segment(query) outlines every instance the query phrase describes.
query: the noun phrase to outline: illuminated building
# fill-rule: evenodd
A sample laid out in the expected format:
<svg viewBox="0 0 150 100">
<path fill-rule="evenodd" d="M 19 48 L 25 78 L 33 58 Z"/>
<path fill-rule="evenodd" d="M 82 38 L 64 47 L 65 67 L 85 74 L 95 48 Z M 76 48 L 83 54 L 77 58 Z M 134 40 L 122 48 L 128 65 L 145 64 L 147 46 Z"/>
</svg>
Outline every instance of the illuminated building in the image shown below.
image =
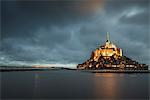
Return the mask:
<svg viewBox="0 0 150 100">
<path fill-rule="evenodd" d="M 94 61 L 98 61 L 99 57 L 102 56 L 105 58 L 108 58 L 114 55 L 115 57 L 116 58 L 120 56 L 122 56 L 122 49 L 116 47 L 116 45 L 115 45 L 110 41 L 108 31 L 107 33 L 107 39 L 104 45 L 100 47 L 93 52 Z"/>
<path fill-rule="evenodd" d="M 148 70 L 148 65 L 144 64 L 139 64 L 138 62 L 134 61 L 131 59 L 123 55 L 123 50 L 120 48 L 119 48 L 114 44 L 110 41 L 109 35 L 107 32 L 106 41 L 103 46 L 101 46 L 94 51 L 92 52 L 91 56 L 92 57 L 83 63 L 82 64 L 78 64 L 77 69 L 114 69 L 118 70 L 116 69 L 127 70 Z"/>
</svg>

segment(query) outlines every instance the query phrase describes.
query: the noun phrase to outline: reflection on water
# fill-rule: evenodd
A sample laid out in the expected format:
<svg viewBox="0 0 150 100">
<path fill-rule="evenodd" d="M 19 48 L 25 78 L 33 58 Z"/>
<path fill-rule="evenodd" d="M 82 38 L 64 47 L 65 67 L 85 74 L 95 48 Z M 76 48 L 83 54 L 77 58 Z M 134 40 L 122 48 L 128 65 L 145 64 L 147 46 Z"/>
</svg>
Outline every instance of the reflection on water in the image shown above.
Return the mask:
<svg viewBox="0 0 150 100">
<path fill-rule="evenodd" d="M 121 73 L 119 75 L 120 77 L 124 77 L 125 74 Z"/>
<path fill-rule="evenodd" d="M 34 83 L 33 87 L 34 85 L 33 92 L 33 96 L 34 98 L 37 94 L 38 88 L 38 84 L 41 84 L 39 83 L 40 81 L 39 82 L 40 77 L 38 73 L 35 73 L 34 78 Z"/>
<path fill-rule="evenodd" d="M 150 74 L 133 74 L 113 73 L 91 73 L 83 72 L 68 70 L 57 70 L 53 71 L 40 71 L 20 72 L 2 72 L 1 84 L 2 90 L 1 88 L 2 94 L 1 92 L 2 97 L 7 99 L 10 98 L 41 98 L 54 98 L 58 99 L 62 98 L 65 99 L 76 98 L 74 99 L 83 98 L 83 99 L 90 98 L 111 99 L 148 99 L 149 95 L 149 78 Z"/>
<path fill-rule="evenodd" d="M 137 74 L 129 74 L 129 77 L 137 77 Z"/>
<path fill-rule="evenodd" d="M 116 78 L 118 77 L 114 77 L 117 75 L 113 73 L 95 73 L 96 78 L 94 80 L 94 89 L 95 97 L 100 98 L 105 97 L 110 98 L 117 97 L 115 96 L 119 93 L 117 93 L 117 88 L 116 90 L 117 86 L 117 79 Z"/>
<path fill-rule="evenodd" d="M 97 77 L 115 77 L 115 74 L 111 73 L 95 73 L 94 76 Z"/>
</svg>

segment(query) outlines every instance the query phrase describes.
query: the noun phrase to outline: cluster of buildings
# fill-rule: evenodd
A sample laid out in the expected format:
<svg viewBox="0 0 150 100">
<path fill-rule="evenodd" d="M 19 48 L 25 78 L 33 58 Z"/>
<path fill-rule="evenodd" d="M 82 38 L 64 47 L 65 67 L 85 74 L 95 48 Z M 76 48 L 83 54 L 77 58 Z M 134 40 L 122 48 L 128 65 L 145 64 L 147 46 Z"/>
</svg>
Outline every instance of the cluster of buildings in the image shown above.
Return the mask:
<svg viewBox="0 0 150 100">
<path fill-rule="evenodd" d="M 92 53 L 90 59 L 89 59 L 83 63 L 82 64 L 78 64 L 77 69 L 88 69 L 92 70 L 93 68 L 93 70 L 100 69 L 110 69 L 121 70 L 119 69 L 124 70 L 148 70 L 148 65 L 144 64 L 141 64 L 123 55 L 123 53 L 122 49 L 119 48 L 111 42 L 109 38 L 109 34 L 107 32 L 107 38 L 105 44 L 101 46 L 94 51 Z"/>
</svg>

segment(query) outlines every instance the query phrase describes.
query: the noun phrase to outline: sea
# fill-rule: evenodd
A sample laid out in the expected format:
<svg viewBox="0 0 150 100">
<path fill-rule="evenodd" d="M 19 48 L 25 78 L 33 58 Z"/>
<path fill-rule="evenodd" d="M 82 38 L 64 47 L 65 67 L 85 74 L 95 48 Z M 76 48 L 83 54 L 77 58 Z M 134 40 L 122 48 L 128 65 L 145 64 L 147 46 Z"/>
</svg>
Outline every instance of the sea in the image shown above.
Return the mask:
<svg viewBox="0 0 150 100">
<path fill-rule="evenodd" d="M 24 99 L 30 100 L 28 99 L 37 100 L 45 100 L 43 99 L 50 100 L 82 100 L 107 100 L 105 99 L 112 100 L 124 100 L 122 99 L 129 100 L 149 100 L 149 91 L 150 93 L 149 89 L 150 73 L 97 73 L 85 72 L 74 70 L 46 70 L 42 71 L 16 71 L 4 72 L 0 72 L 1 78 L 0 77 L 1 83 L 1 99 L 4 100 L 20 100 Z"/>
</svg>

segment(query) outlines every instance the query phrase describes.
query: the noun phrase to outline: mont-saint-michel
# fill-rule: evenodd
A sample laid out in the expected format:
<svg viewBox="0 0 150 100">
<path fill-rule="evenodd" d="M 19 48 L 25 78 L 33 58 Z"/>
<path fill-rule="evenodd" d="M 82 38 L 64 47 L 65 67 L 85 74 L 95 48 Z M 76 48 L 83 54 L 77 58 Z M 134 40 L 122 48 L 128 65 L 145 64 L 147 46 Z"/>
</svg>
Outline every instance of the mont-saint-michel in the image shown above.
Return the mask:
<svg viewBox="0 0 150 100">
<path fill-rule="evenodd" d="M 84 62 L 85 63 L 79 64 L 77 65 L 77 69 L 86 70 L 122 70 L 127 71 L 125 70 L 130 70 L 135 71 L 133 70 L 139 71 L 148 70 L 148 65 L 139 63 L 138 61 L 133 60 L 128 57 L 127 57 L 123 54 L 123 50 L 122 49 L 118 47 L 110 41 L 109 35 L 108 31 L 106 37 L 106 42 L 101 46 L 96 49 L 96 50 L 91 53 L 91 58 Z"/>
<path fill-rule="evenodd" d="M 0 100 L 39 100 L 106 100 L 149 100 L 150 96 L 149 86 L 150 87 L 150 56 L 149 54 L 150 48 L 149 41 L 150 37 L 149 25 L 150 27 L 149 18 L 150 18 L 149 13 L 149 0 L 0 0 L 1 7 L 0 44 Z M 107 30 L 109 33 L 106 34 Z"/>
</svg>

